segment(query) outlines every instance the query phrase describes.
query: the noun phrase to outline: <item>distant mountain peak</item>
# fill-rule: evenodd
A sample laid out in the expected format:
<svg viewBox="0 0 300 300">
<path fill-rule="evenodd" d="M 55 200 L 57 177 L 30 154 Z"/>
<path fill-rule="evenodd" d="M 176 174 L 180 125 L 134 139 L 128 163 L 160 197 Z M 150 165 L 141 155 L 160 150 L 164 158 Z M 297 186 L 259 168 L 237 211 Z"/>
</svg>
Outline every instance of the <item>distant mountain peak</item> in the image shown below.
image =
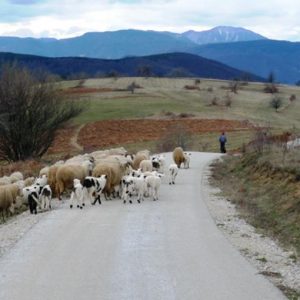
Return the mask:
<svg viewBox="0 0 300 300">
<path fill-rule="evenodd" d="M 218 26 L 209 30 L 201 31 L 195 31 L 191 30 L 183 33 L 183 35 L 190 39 L 192 41 L 197 44 L 203 44 L 222 43 L 235 42 L 246 41 L 261 40 L 267 38 L 250 30 L 240 27 L 226 26 Z"/>
</svg>

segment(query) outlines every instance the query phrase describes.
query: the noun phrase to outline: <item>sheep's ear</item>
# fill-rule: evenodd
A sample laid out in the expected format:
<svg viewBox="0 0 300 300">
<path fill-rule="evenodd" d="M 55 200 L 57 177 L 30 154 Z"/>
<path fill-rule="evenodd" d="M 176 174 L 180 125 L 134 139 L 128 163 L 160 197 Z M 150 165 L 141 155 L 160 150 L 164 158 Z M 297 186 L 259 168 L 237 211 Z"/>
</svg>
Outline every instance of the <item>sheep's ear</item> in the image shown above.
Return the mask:
<svg viewBox="0 0 300 300">
<path fill-rule="evenodd" d="M 104 177 L 106 180 L 108 176 L 106 175 Z"/>
<path fill-rule="evenodd" d="M 144 175 L 144 179 L 148 176 Z"/>
<path fill-rule="evenodd" d="M 123 184 L 125 184 L 125 179 L 122 180 Z"/>
</svg>

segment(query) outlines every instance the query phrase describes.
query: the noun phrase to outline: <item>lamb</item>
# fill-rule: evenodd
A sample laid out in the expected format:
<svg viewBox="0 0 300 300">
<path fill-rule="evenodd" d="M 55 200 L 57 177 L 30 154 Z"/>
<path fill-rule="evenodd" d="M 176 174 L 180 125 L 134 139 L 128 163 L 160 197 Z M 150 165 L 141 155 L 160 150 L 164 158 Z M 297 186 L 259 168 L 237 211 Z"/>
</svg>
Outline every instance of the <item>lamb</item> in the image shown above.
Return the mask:
<svg viewBox="0 0 300 300">
<path fill-rule="evenodd" d="M 84 194 L 88 195 L 89 198 L 92 205 L 95 205 L 97 201 L 101 204 L 101 201 L 100 196 L 104 189 L 106 184 L 107 179 L 107 175 L 100 175 L 102 176 L 98 177 L 87 176 L 84 180 L 83 184 Z M 96 200 L 92 201 L 92 194 L 95 193 L 95 199 Z M 84 204 L 84 199 L 83 201 L 83 206 Z"/>
<path fill-rule="evenodd" d="M 181 164 L 185 162 L 186 159 L 184 155 L 183 149 L 180 147 L 178 147 L 174 149 L 173 154 L 173 159 L 176 164 L 178 167 L 179 169 L 181 165 Z"/>
<path fill-rule="evenodd" d="M 37 214 L 37 207 L 38 205 L 41 209 L 41 204 L 39 200 L 39 198 L 41 191 L 43 187 L 40 186 L 36 184 L 33 185 L 28 187 L 23 188 L 23 194 L 24 200 L 28 203 L 31 215 L 32 214 Z"/>
<path fill-rule="evenodd" d="M 47 176 L 48 175 L 43 174 L 45 175 L 43 175 L 40 177 L 36 178 L 34 184 L 41 185 L 39 186 L 43 187 L 48 183 Z"/>
<path fill-rule="evenodd" d="M 131 198 L 133 194 L 134 190 L 134 188 L 133 181 L 131 176 L 124 176 L 121 182 L 122 182 L 122 193 L 121 198 L 122 200 L 125 205 L 128 199 L 128 195 Z M 129 203 L 132 203 L 132 201 L 133 200 L 129 199 Z"/>
<path fill-rule="evenodd" d="M 146 188 L 146 184 L 145 180 L 146 176 L 142 175 L 140 175 L 136 177 L 133 177 L 134 188 L 137 193 L 137 201 L 139 204 L 141 200 L 145 200 L 143 198 Z"/>
<path fill-rule="evenodd" d="M 147 176 L 145 179 L 145 183 L 146 181 L 147 186 L 150 190 L 150 194 L 154 201 L 158 200 L 158 191 L 161 184 L 161 179 L 162 175 L 154 175 L 150 176 Z"/>
<path fill-rule="evenodd" d="M 165 156 L 163 155 L 156 155 L 152 156 L 152 163 L 153 169 L 159 171 L 160 173 L 164 173 L 165 161 Z"/>
<path fill-rule="evenodd" d="M 10 212 L 12 215 L 14 212 L 17 197 L 22 195 L 21 187 L 16 183 L 13 184 L 9 184 L 4 186 L 0 186 L 0 211 L 2 211 L 2 214 L 3 222 L 5 221 L 5 217 L 4 214 Z"/>
<path fill-rule="evenodd" d="M 185 152 L 184 153 L 185 160 L 184 163 L 184 168 L 187 169 L 189 168 L 190 160 L 191 153 Z"/>
<path fill-rule="evenodd" d="M 51 209 L 51 207 L 52 191 L 50 185 L 45 185 L 42 189 L 40 193 L 39 199 L 40 199 L 42 209 Z"/>
<path fill-rule="evenodd" d="M 82 209 L 83 207 L 83 187 L 80 181 L 81 180 L 76 178 L 74 179 L 73 180 L 73 189 L 71 194 L 70 203 L 70 208 L 73 208 L 74 201 L 76 200 L 77 205 L 77 209 L 78 208 Z"/>
<path fill-rule="evenodd" d="M 172 185 L 170 184 L 175 184 L 175 180 L 178 173 L 178 168 L 176 164 L 171 164 L 169 167 L 169 184 Z"/>
<path fill-rule="evenodd" d="M 93 165 L 90 161 L 86 161 L 80 165 L 72 165 L 66 164 L 59 167 L 58 168 L 56 174 L 56 188 L 58 195 L 58 197 L 61 201 L 61 194 L 67 189 L 72 189 L 73 185 L 73 181 L 75 178 L 78 179 L 82 182 L 83 182 L 85 177 L 89 175 L 90 175 L 91 171 L 92 171 Z"/>
</svg>

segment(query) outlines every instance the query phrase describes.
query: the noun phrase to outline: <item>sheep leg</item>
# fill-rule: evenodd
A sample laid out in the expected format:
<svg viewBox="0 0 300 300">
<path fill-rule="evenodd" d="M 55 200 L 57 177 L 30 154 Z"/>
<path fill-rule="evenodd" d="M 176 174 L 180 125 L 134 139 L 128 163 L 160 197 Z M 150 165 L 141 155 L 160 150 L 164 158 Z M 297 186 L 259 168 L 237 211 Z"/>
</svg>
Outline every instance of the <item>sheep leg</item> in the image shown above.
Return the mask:
<svg viewBox="0 0 300 300">
<path fill-rule="evenodd" d="M 74 191 L 72 191 L 70 201 L 70 208 L 72 209 L 73 208 L 74 196 L 75 195 Z"/>
</svg>

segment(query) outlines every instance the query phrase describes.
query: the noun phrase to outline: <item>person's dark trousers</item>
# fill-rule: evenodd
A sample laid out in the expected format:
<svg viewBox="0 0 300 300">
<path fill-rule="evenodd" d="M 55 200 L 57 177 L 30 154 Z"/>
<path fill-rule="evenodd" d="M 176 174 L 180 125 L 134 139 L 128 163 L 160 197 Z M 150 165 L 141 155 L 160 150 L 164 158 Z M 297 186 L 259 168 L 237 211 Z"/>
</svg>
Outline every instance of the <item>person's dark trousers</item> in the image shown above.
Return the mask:
<svg viewBox="0 0 300 300">
<path fill-rule="evenodd" d="M 225 143 L 224 142 L 220 142 L 220 149 L 221 153 L 226 153 Z"/>
</svg>

